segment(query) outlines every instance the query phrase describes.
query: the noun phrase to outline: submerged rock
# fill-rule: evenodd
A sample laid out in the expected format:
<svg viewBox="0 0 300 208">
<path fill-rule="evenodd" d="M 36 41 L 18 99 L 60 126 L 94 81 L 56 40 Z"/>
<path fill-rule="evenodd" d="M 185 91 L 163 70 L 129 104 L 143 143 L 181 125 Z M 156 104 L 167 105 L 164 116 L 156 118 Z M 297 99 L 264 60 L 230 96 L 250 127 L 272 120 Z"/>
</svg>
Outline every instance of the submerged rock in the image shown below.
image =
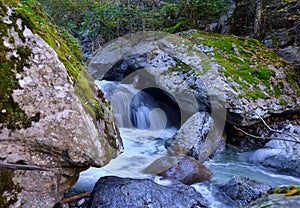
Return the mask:
<svg viewBox="0 0 300 208">
<path fill-rule="evenodd" d="M 133 208 L 154 207 L 152 208 L 175 207 L 189 208 L 196 207 L 206 207 L 208 206 L 207 202 L 200 193 L 196 192 L 194 188 L 185 185 L 163 186 L 155 183 L 151 180 L 147 179 L 140 179 L 120 178 L 112 176 L 107 176 L 99 179 L 94 188 L 91 199 L 90 204 L 90 208 L 111 208 L 128 207 Z"/>
<path fill-rule="evenodd" d="M 1 63 L 0 72 L 1 76 L 0 85 L 0 156 L 1 160 L 0 169 L 1 176 L 0 201 L 1 206 L 32 208 L 39 207 L 52 207 L 77 180 L 81 171 L 91 166 L 102 167 L 120 153 L 122 149 L 118 128 L 116 127 L 113 115 L 106 98 L 95 88 L 90 80 L 79 73 L 80 68 L 83 73 L 87 73 L 80 63 L 80 52 L 77 44 L 52 25 L 35 1 L 28 1 L 16 4 L 15 1 L 4 1 L 0 0 L 0 31 Z M 77 49 L 79 54 L 74 55 Z M 71 49 L 67 46 L 75 47 Z M 15 169 L 1 168 L 6 167 Z M 6 184 L 3 188 L 2 184 Z"/>
<path fill-rule="evenodd" d="M 149 174 L 153 174 L 177 181 L 179 181 L 185 184 L 190 185 L 197 182 L 209 181 L 211 177 L 211 171 L 207 168 L 204 165 L 194 158 L 183 155 L 181 156 L 174 156 L 170 157 L 168 156 L 162 157 L 156 160 L 147 167 L 144 171 L 144 173 Z"/>
<path fill-rule="evenodd" d="M 232 200 L 236 203 L 241 206 L 244 206 L 248 204 L 252 201 L 256 199 L 266 193 L 271 187 L 261 183 L 257 182 L 246 177 L 238 176 L 236 176 L 227 182 L 223 184 L 218 185 L 218 189 L 219 189 L 224 193 Z"/>
</svg>

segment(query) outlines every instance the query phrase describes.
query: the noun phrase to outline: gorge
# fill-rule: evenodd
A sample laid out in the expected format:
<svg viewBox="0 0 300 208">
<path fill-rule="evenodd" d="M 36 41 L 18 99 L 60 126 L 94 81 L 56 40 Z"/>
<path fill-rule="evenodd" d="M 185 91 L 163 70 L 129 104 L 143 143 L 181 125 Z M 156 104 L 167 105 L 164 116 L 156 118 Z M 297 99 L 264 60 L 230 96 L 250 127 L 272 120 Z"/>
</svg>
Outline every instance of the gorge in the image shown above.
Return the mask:
<svg viewBox="0 0 300 208">
<path fill-rule="evenodd" d="M 54 24 L 35 0 L 5 1 L 0 0 L 0 88 L 0 207 L 178 207 L 259 207 L 267 205 L 271 207 L 299 205 L 300 185 L 300 147 L 299 140 L 300 130 L 299 115 L 300 91 L 299 78 L 295 66 L 297 60 L 291 65 L 256 39 L 208 32 L 192 29 L 173 34 L 155 31 L 142 31 L 122 36 L 102 46 L 84 63 L 78 43 L 72 36 Z M 91 191 L 85 198 L 62 204 L 61 198 Z M 291 6 L 294 13 L 295 1 L 284 1 L 284 5 Z M 237 8 L 248 6 L 247 1 L 237 4 Z M 235 13 L 232 22 L 238 21 L 240 13 Z M 289 20 L 296 23 L 300 19 L 296 16 Z M 291 38 L 296 41 L 294 29 Z"/>
<path fill-rule="evenodd" d="M 178 36 L 168 39 L 168 35 L 154 40 L 150 36 L 151 41 L 141 38 L 139 43 L 134 37 L 122 37 L 122 44 L 111 43 L 101 49 L 88 61 L 90 73 L 97 79 L 96 83 L 105 93 L 112 103 L 119 126 L 126 150 L 116 159 L 112 160 L 110 164 L 100 169 L 91 169 L 83 173 L 77 184 L 70 190 L 75 192 L 79 190 L 91 191 L 99 177 L 114 176 L 129 178 L 149 178 L 159 183 L 168 185 L 172 182 L 145 172 L 152 165 L 150 173 L 170 166 L 164 167 L 165 162 L 150 164 L 157 159 L 162 159 L 171 153 L 168 148 L 170 138 L 176 138 L 177 125 L 174 121 L 174 113 L 179 118 L 184 118 L 181 122 L 181 128 L 186 128 L 189 133 L 181 133 L 177 139 L 184 142 L 170 154 L 176 155 L 187 154 L 200 160 L 212 171 L 211 183 L 203 182 L 195 182 L 192 186 L 198 190 L 208 202 L 205 206 L 214 207 L 235 207 L 249 203 L 252 199 L 230 199 L 220 191 L 220 187 L 240 176 L 249 177 L 264 184 L 274 187 L 285 185 L 300 185 L 297 170 L 299 159 L 293 159 L 292 168 L 274 169 L 280 167 L 268 164 L 258 163 L 257 157 L 272 161 L 272 157 L 279 153 L 276 149 L 263 152 L 263 148 L 259 150 L 238 151 L 228 143 L 224 146 L 226 141 L 222 134 L 218 134 L 219 139 L 214 135 L 215 144 L 207 141 L 198 141 L 198 146 L 194 144 L 193 136 L 197 135 L 198 139 L 203 137 L 209 141 L 206 137 L 211 127 L 208 120 L 200 116 L 193 120 L 191 111 L 186 110 L 186 106 L 195 106 L 202 112 L 211 112 L 211 101 L 203 82 L 196 82 L 192 72 L 193 68 L 184 63 L 189 63 L 191 54 L 185 52 L 183 63 L 176 58 L 176 50 L 184 55 L 184 45 L 179 45 L 180 50 L 173 45 L 171 50 L 165 40 L 174 41 Z M 185 89 L 192 88 L 187 97 L 194 97 L 195 105 L 175 98 L 179 89 L 171 89 L 175 85 L 158 82 L 159 79 L 186 82 Z M 248 106 L 253 106 L 256 113 L 269 113 L 276 109 L 262 107 L 264 106 L 254 104 L 257 100 L 253 98 L 248 100 Z M 227 122 L 243 127 L 243 122 L 250 122 L 246 126 L 259 121 L 259 117 L 255 118 L 255 113 L 252 120 L 246 121 L 242 119 L 237 122 L 237 116 L 227 116 Z M 206 56 L 197 56 L 193 54 L 193 61 L 202 59 L 196 67 L 203 67 L 203 60 L 209 60 Z M 298 134 L 300 128 L 287 123 L 285 127 L 288 131 Z M 202 45 L 203 50 L 212 54 L 213 47 Z M 206 154 L 200 146 L 213 150 Z M 179 73 L 189 67 L 190 74 Z M 299 144 L 293 143 L 291 148 L 298 148 Z M 222 86 L 230 86 L 232 82 L 222 84 Z M 203 126 L 197 123 L 197 120 L 202 120 Z M 180 39 L 181 43 L 185 43 L 189 40 Z M 136 120 L 142 123 L 144 125 L 136 125 Z M 127 51 L 136 53 L 128 56 Z M 148 53 L 138 53 L 146 49 Z M 174 109 L 174 100 L 178 102 Z M 109 200 L 109 196 L 100 200 Z M 171 51 L 171 56 L 164 51 Z M 218 116 L 222 115 L 222 110 L 218 109 L 220 113 Z M 298 155 L 297 149 L 292 153 Z M 255 81 L 247 83 L 255 85 Z M 169 75 L 167 79 L 160 78 Z M 236 109 L 233 109 L 233 115 L 235 115 Z M 289 163 L 286 157 L 284 163 Z M 195 81 L 190 85 L 189 80 Z M 196 34 L 195 30 L 189 33 Z M 134 195 L 134 190 L 129 190 Z M 110 55 L 106 57 L 108 50 Z M 212 62 L 210 66 L 216 66 Z M 138 119 L 130 119 L 134 116 Z M 182 147 L 184 151 L 178 151 Z M 113 59 L 115 53 L 117 58 Z M 132 95 L 137 94 L 138 98 Z M 198 134 L 197 128 L 201 131 Z M 151 90 L 147 90 L 149 85 Z M 236 179 L 242 181 L 246 179 Z M 178 72 L 180 76 L 176 77 Z M 164 43 L 163 47 L 160 42 Z M 155 86 L 157 90 L 153 90 Z"/>
</svg>

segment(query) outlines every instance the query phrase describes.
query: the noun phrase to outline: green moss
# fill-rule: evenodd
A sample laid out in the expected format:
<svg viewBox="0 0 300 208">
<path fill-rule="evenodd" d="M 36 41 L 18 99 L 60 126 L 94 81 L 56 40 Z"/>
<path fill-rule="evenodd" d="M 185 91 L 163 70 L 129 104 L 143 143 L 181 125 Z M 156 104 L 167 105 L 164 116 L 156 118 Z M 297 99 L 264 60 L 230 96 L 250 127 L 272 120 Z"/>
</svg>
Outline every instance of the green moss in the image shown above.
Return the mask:
<svg viewBox="0 0 300 208">
<path fill-rule="evenodd" d="M 268 194 L 284 194 L 286 196 L 291 196 L 300 195 L 300 187 L 298 186 L 287 186 L 289 187 L 284 187 L 274 188 L 268 191 Z"/>
<path fill-rule="evenodd" d="M 277 98 L 278 97 L 283 94 L 279 87 L 277 86 L 275 86 L 274 89 L 274 94 Z"/>
<path fill-rule="evenodd" d="M 12 15 L 12 18 L 14 21 L 13 25 L 18 18 L 22 19 L 23 24 L 27 27 L 34 33 L 39 35 L 55 50 L 58 55 L 59 59 L 63 62 L 67 69 L 69 74 L 73 78 L 73 82 L 81 69 L 85 67 L 81 64 L 83 59 L 81 55 L 81 50 L 77 40 L 67 33 L 59 28 L 50 21 L 43 10 L 38 3 L 34 0 L 23 0 L 18 3 L 14 1 L 10 0 L 6 2 L 10 6 L 14 7 L 14 11 Z M 16 29 L 20 37 L 25 42 L 25 38 L 22 33 L 25 28 L 23 28 L 20 31 L 15 25 L 15 29 Z"/>
<path fill-rule="evenodd" d="M 282 104 L 283 106 L 288 104 L 288 102 L 286 100 L 282 99 L 280 101 L 281 106 Z"/>
<path fill-rule="evenodd" d="M 15 42 L 14 38 L 12 37 L 9 38 L 9 43 L 12 44 L 16 43 Z"/>
<path fill-rule="evenodd" d="M 179 72 L 186 73 L 191 72 L 191 67 L 183 62 L 179 60 L 177 60 L 176 63 L 176 65 L 172 66 L 171 65 L 168 69 L 168 71 L 173 72 Z"/>
<path fill-rule="evenodd" d="M 267 69 L 265 69 L 261 67 L 262 69 L 258 71 L 259 70 L 255 70 L 251 72 L 251 74 L 261 80 L 270 80 L 271 76 L 275 76 L 275 72 L 273 71 L 271 71 Z"/>
<path fill-rule="evenodd" d="M 27 47 L 17 47 L 17 53 L 18 57 L 11 56 L 7 59 L 6 55 L 11 49 L 4 47 L 4 42 L 2 38 L 0 38 L 0 81 L 1 79 L 0 86 L 0 123 L 4 124 L 1 128 L 6 127 L 10 129 L 16 129 L 27 128 L 31 126 L 31 121 L 33 120 L 37 121 L 37 117 L 31 118 L 27 117 L 24 111 L 20 107 L 17 103 L 15 103 L 12 96 L 13 90 L 20 88 L 15 74 L 12 69 L 14 69 L 18 72 L 22 71 L 24 66 L 27 66 L 27 61 L 31 54 L 31 50 Z M 8 37 L 7 32 L 10 26 L 4 23 L 0 19 L 0 31 L 1 37 Z M 12 37 L 10 37 L 9 42 L 13 43 L 14 41 Z M 3 4 L 2 0 L 1 1 L 0 5 L 4 5 Z"/>
<path fill-rule="evenodd" d="M 83 64 L 83 60 L 80 47 L 76 39 L 53 24 L 48 18 L 36 0 L 22 0 L 18 2 L 11 0 L 6 1 L 0 0 L 1 11 L 8 11 L 6 5 L 13 7 L 13 12 L 11 16 L 12 23 L 11 25 L 25 44 L 26 39 L 23 34 L 25 24 L 32 32 L 37 34 L 45 40 L 56 52 L 60 60 L 65 66 L 69 75 L 69 79 L 75 84 L 75 92 L 78 96 L 87 112 L 94 118 L 99 119 L 100 115 L 96 115 L 98 110 L 96 110 L 89 100 L 95 98 L 95 91 L 93 81 Z M 6 126 L 13 129 L 17 129 L 29 127 L 31 125 L 31 121 L 36 121 L 40 118 L 37 115 L 31 118 L 27 118 L 25 114 L 13 100 L 11 95 L 13 90 L 20 88 L 14 74 L 11 69 L 15 68 L 17 72 L 21 72 L 24 66 L 28 66 L 26 61 L 27 61 L 31 54 L 31 50 L 27 47 L 19 47 L 17 50 L 18 58 L 14 57 L 10 57 L 10 59 L 6 59 L 5 54 L 10 50 L 4 47 L 3 39 L 1 38 L 0 43 L 1 50 L 0 51 L 0 78 L 1 80 L 0 85 L 1 89 L 0 96 L 0 122 L 8 124 Z M 0 23 L 1 37 L 10 37 L 7 32 L 9 26 L 1 21 Z M 21 18 L 22 22 L 23 28 L 17 28 L 16 20 Z M 12 45 L 15 41 L 11 36 L 8 40 Z M 6 15 L 2 12 L 1 15 Z M 19 124 L 16 126 L 13 124 Z"/>
<path fill-rule="evenodd" d="M 5 168 L 0 168 L 0 207 L 3 208 L 7 208 L 11 206 L 9 205 L 12 205 L 17 202 L 18 199 L 17 198 L 16 192 L 20 191 L 20 188 L 16 187 L 13 181 L 13 171 Z M 8 200 L 3 196 L 4 192 L 6 192 L 13 195 L 13 197 L 9 197 L 11 198 Z"/>
<path fill-rule="evenodd" d="M 32 53 L 31 49 L 29 47 L 25 47 L 21 46 L 23 47 L 18 47 L 17 49 L 17 53 L 19 56 L 19 60 L 14 62 L 17 63 L 16 67 L 16 71 L 19 72 L 23 71 L 23 67 L 25 66 L 29 67 L 29 63 L 28 65 L 27 61 L 31 55 Z M 12 56 L 10 59 L 13 60 Z"/>
<path fill-rule="evenodd" d="M 259 98 L 265 99 L 266 97 L 266 95 L 261 91 L 257 89 L 253 90 L 247 90 L 245 95 L 243 95 L 243 97 L 247 97 L 246 98 L 254 100 L 254 101 L 258 99 Z"/>
<path fill-rule="evenodd" d="M 213 61 L 218 63 L 225 68 L 223 69 L 219 69 L 226 77 L 230 77 L 242 87 L 244 88 L 244 94 L 239 96 L 251 99 L 264 98 L 266 95 L 259 90 L 248 90 L 250 86 L 254 87 L 260 85 L 265 87 L 267 93 L 271 87 L 270 79 L 276 76 L 275 72 L 271 69 L 269 69 L 269 65 L 272 65 L 285 71 L 286 74 L 293 73 L 293 70 L 287 70 L 287 62 L 280 58 L 272 51 L 266 47 L 256 39 L 237 37 L 233 36 L 199 31 L 193 34 L 181 35 L 189 39 L 196 44 L 200 44 L 211 47 L 214 50 L 206 52 L 209 57 L 213 54 Z M 282 94 L 280 88 L 276 88 L 271 94 L 278 96 Z M 295 83 L 295 77 L 288 75 L 288 80 L 291 84 Z"/>
<path fill-rule="evenodd" d="M 166 28 L 162 31 L 166 31 L 165 32 L 173 34 L 174 33 L 188 29 L 191 26 L 189 21 L 187 20 L 181 20 L 183 21 L 179 21 L 178 23 L 171 27 L 167 28 Z"/>
<path fill-rule="evenodd" d="M 3 15 L 4 16 L 6 14 L 8 10 L 3 1 L 0 1 L 0 15 L 2 16 Z"/>
</svg>

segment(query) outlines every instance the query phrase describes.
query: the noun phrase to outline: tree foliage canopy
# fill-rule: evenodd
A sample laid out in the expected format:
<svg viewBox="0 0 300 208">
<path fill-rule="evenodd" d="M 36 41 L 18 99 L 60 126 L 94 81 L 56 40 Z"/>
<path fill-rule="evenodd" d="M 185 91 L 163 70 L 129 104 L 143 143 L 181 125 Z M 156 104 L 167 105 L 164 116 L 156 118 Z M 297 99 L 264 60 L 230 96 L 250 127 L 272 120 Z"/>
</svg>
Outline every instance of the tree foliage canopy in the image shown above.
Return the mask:
<svg viewBox="0 0 300 208">
<path fill-rule="evenodd" d="M 148 30 L 163 30 L 172 33 L 191 28 L 200 29 L 204 28 L 208 22 L 218 17 L 220 13 L 226 9 L 230 0 L 142 0 L 67 0 L 63 1 L 59 0 L 38 0 L 45 7 L 49 14 L 57 24 L 69 30 L 73 35 L 78 36 L 88 29 L 92 39 L 100 36 L 106 41 L 108 41 L 122 35 L 133 32 Z"/>
</svg>

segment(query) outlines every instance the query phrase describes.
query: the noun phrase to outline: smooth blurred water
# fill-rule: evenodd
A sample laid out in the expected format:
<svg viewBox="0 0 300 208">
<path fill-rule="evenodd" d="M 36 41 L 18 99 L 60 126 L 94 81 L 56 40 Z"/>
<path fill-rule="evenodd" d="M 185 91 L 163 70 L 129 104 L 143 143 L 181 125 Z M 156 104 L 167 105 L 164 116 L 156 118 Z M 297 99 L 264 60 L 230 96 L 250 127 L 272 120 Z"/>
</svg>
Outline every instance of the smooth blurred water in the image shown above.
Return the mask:
<svg viewBox="0 0 300 208">
<path fill-rule="evenodd" d="M 166 155 L 166 150 L 164 146 L 165 139 L 171 137 L 176 131 L 176 129 L 168 129 L 158 137 L 152 136 L 162 132 L 123 128 L 120 129 L 123 140 L 125 149 L 123 153 L 103 168 L 90 168 L 86 171 L 82 172 L 79 179 L 72 190 L 77 192 L 90 191 L 92 190 L 94 185 L 100 177 L 110 175 L 122 177 L 139 178 L 152 178 L 154 177 L 143 173 L 143 170 L 151 163 L 158 158 Z M 270 168 L 266 168 L 258 164 L 251 163 L 249 159 L 253 152 L 240 153 L 236 153 L 229 151 L 224 151 L 226 152 L 220 153 L 213 158 L 205 162 L 204 165 L 212 171 L 212 177 L 211 182 L 214 184 L 219 183 L 223 183 L 235 176 L 245 176 L 255 180 L 269 185 L 273 187 L 284 185 L 300 185 L 300 178 L 288 175 L 278 173 L 274 170 Z M 195 184 L 194 186 L 199 189 L 208 191 L 207 185 L 203 184 Z M 164 183 L 158 180 L 157 182 Z"/>
<path fill-rule="evenodd" d="M 154 131 L 124 128 L 120 128 L 120 132 L 123 140 L 124 148 L 124 152 L 115 159 L 111 160 L 109 164 L 102 168 L 90 168 L 82 173 L 81 171 L 80 177 L 76 184 L 73 187 L 71 191 L 77 192 L 90 191 L 92 190 L 94 185 L 100 177 L 105 176 L 112 175 L 121 177 L 140 178 L 147 178 L 152 177 L 143 173 L 143 170 L 151 163 L 158 158 L 166 155 L 166 150 L 164 146 L 165 139 L 171 137 L 176 133 L 176 129 L 167 129 L 161 133 L 161 130 Z"/>
<path fill-rule="evenodd" d="M 251 162 L 251 158 L 253 154 L 253 151 L 242 153 L 238 153 L 230 151 L 226 151 L 219 154 L 212 159 L 205 162 L 204 165 L 209 168 L 212 172 L 212 182 L 217 183 L 222 183 L 228 180 L 234 176 L 245 176 L 255 180 L 262 183 L 275 187 L 285 185 L 300 185 L 300 178 L 298 177 L 288 175 L 281 173 L 279 173 L 275 170 L 271 168 L 266 168 L 259 164 Z"/>
<path fill-rule="evenodd" d="M 156 182 L 162 184 L 168 184 L 169 182 L 160 178 L 144 174 L 143 170 L 155 160 L 167 154 L 164 145 L 165 139 L 170 138 L 176 133 L 176 128 L 167 128 L 163 125 L 166 121 L 166 115 L 155 108 L 151 108 L 156 105 L 155 101 L 148 97 L 143 99 L 143 94 L 137 98 L 139 100 L 134 103 L 136 111 L 134 112 L 138 125 L 129 125 L 130 120 L 128 120 L 130 112 L 128 108 L 128 104 L 133 95 L 137 92 L 132 86 L 121 86 L 122 90 L 119 91 L 122 95 L 118 102 L 113 106 L 116 113 L 117 123 L 121 126 L 120 131 L 124 146 L 124 152 L 119 156 L 103 168 L 90 168 L 86 171 L 82 172 L 79 179 L 69 192 L 73 192 L 77 193 L 91 191 L 99 178 L 103 176 L 113 175 L 114 176 L 136 178 L 151 178 Z M 284 185 L 300 185 L 300 178 L 279 173 L 272 169 L 269 169 L 257 164 L 252 163 L 250 159 L 254 152 L 236 153 L 229 151 L 224 151 L 204 163 L 212 172 L 212 178 L 211 183 L 201 183 L 193 184 L 193 187 L 203 195 L 211 203 L 210 207 L 217 208 L 232 207 L 232 202 L 220 199 L 212 192 L 212 185 L 218 183 L 223 183 L 235 176 L 245 176 L 255 180 L 269 185 L 273 187 Z M 98 82 L 98 84 L 105 92 L 110 99 L 115 96 L 113 88 L 117 88 L 117 83 L 109 82 Z M 139 105 L 139 101 L 147 101 L 151 101 L 151 105 L 147 104 Z M 155 124 L 150 124 L 151 128 L 146 122 L 154 122 Z M 144 116 L 150 116 L 150 118 L 144 118 Z"/>
</svg>

